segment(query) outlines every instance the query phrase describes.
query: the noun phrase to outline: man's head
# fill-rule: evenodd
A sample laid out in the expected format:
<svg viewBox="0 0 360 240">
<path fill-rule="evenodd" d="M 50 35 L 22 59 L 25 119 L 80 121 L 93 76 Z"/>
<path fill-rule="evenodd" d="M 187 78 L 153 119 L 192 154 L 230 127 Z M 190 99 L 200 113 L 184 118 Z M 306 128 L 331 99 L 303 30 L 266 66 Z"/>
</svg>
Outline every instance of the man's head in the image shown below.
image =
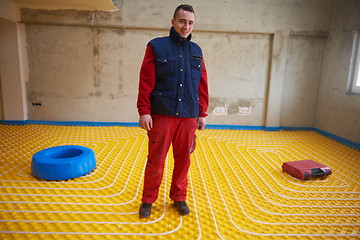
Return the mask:
<svg viewBox="0 0 360 240">
<path fill-rule="evenodd" d="M 186 38 L 191 34 L 195 20 L 195 14 L 192 6 L 184 4 L 177 7 L 174 13 L 172 21 L 172 25 L 177 33 L 181 36 L 185 38 Z"/>
</svg>

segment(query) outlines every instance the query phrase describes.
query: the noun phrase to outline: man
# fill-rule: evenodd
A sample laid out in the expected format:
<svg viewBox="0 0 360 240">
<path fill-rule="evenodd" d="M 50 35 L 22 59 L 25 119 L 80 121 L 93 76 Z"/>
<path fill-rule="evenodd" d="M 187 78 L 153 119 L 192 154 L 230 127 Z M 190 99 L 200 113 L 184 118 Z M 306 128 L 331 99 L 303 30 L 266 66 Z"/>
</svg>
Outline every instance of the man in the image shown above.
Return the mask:
<svg viewBox="0 0 360 240">
<path fill-rule="evenodd" d="M 145 171 L 142 201 L 139 211 L 139 216 L 143 218 L 150 217 L 152 204 L 156 201 L 163 176 L 164 162 L 171 143 L 173 147 L 174 167 L 170 192 L 170 197 L 174 202 L 174 206 L 182 217 L 191 212 L 186 202 L 186 192 L 188 184 L 187 175 L 190 164 L 190 153 L 195 149 L 195 129 L 204 130 L 206 123 L 205 119 L 208 106 L 208 87 L 206 70 L 201 49 L 198 45 L 190 41 L 195 18 L 194 9 L 189 5 L 180 5 L 175 9 L 169 36 L 153 39 L 148 43 L 140 72 L 139 90 L 137 104 L 140 127 L 148 131 L 148 150 L 147 163 Z"/>
</svg>

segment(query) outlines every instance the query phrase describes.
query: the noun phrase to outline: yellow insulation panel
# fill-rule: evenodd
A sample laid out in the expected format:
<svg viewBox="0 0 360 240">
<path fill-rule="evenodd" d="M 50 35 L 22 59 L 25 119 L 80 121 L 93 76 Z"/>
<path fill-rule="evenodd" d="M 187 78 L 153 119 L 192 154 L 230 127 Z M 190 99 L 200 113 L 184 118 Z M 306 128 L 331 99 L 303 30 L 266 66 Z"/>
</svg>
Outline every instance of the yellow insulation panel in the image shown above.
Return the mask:
<svg viewBox="0 0 360 240">
<path fill-rule="evenodd" d="M 169 197 L 173 159 L 170 149 L 167 159 L 160 194 L 149 219 L 139 219 L 138 211 L 141 201 L 144 168 L 146 163 L 147 147 L 146 131 L 136 127 L 107 126 L 103 127 L 35 125 L 0 125 L 0 239 L 203 239 L 360 239 L 360 152 L 313 131 L 210 130 L 197 131 L 197 150 L 193 153 L 190 171 L 187 203 L 191 209 L 191 215 L 181 217 L 172 206 Z M 93 171 L 82 177 L 65 181 L 47 181 L 33 177 L 31 171 L 32 155 L 43 149 L 61 145 L 79 145 L 94 149 L 98 166 Z M 301 181 L 281 171 L 282 162 L 311 159 L 329 166 L 334 173 L 325 179 Z"/>
</svg>

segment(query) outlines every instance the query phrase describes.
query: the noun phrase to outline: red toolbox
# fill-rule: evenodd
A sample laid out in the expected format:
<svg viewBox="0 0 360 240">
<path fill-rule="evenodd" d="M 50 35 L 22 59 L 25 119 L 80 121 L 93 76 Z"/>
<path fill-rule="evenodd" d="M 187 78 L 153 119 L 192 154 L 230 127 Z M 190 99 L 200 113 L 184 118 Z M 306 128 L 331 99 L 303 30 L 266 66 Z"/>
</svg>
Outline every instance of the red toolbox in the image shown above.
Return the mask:
<svg viewBox="0 0 360 240">
<path fill-rule="evenodd" d="M 287 173 L 294 177 L 302 180 L 306 180 L 318 178 L 324 178 L 330 175 L 332 172 L 329 167 L 326 166 L 316 162 L 312 160 L 299 160 L 301 161 L 284 162 L 282 166 L 282 170 Z"/>
</svg>

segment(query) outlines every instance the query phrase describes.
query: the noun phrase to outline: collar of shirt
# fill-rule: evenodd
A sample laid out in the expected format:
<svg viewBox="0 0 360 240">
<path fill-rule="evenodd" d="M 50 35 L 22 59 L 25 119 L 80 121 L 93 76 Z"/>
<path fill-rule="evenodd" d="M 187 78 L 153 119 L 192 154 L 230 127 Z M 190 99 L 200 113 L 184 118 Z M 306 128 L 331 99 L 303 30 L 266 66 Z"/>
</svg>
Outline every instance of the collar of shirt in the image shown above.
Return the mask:
<svg viewBox="0 0 360 240">
<path fill-rule="evenodd" d="M 178 34 L 172 26 L 170 30 L 170 35 L 169 35 L 172 40 L 177 44 L 184 45 L 187 43 L 191 40 L 191 36 L 192 36 L 191 34 L 186 38 L 183 37 Z"/>
</svg>

